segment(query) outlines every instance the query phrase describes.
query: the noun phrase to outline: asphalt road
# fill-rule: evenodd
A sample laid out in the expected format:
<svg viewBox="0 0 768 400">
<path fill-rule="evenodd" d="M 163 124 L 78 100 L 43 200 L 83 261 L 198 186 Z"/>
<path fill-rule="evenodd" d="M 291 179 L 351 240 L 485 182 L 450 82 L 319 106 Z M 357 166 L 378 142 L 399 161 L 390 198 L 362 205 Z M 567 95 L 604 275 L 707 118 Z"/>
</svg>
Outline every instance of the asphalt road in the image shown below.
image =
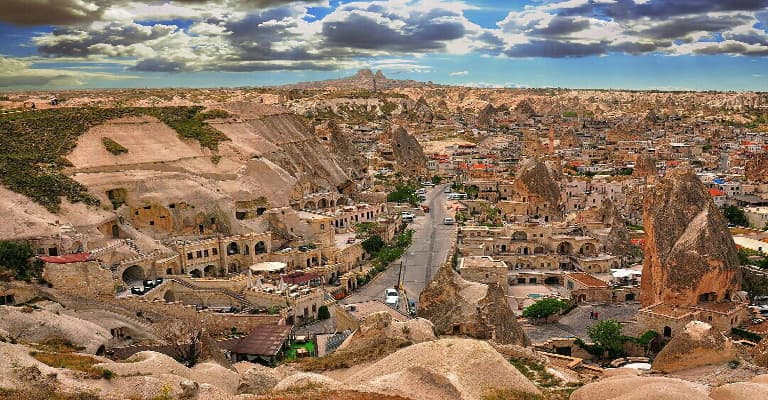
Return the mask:
<svg viewBox="0 0 768 400">
<path fill-rule="evenodd" d="M 402 279 L 404 291 L 408 299 L 417 302 L 419 295 L 439 267 L 447 259 L 451 239 L 456 233 L 456 225 L 443 225 L 443 218 L 449 215 L 446 208 L 446 195 L 443 190 L 447 185 L 438 185 L 427 192 L 425 204 L 430 207 L 430 212 L 422 216 L 417 216 L 409 227 L 415 230 L 412 243 L 401 260 L 395 262 L 386 270 L 380 274 L 371 282 L 342 301 L 345 305 L 377 299 L 383 301 L 385 289 L 395 287 L 400 277 L 401 270 L 399 261 L 402 261 Z"/>
</svg>

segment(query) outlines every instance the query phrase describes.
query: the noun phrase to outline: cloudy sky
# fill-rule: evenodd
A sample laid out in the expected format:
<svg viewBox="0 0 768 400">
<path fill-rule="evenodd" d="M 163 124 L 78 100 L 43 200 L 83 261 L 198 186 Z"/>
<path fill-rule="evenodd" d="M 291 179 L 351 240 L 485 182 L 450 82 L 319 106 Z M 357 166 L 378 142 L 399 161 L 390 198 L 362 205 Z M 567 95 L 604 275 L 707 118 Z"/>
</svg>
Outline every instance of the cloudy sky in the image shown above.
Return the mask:
<svg viewBox="0 0 768 400">
<path fill-rule="evenodd" d="M 768 0 L 570 0 L 556 1 L 436 0 L 414 1 L 403 0 L 356 2 L 345 1 L 235 0 L 2 0 L 0 12 L 0 90 L 36 88 L 257 86 L 342 77 L 362 68 L 381 69 L 388 77 L 474 86 L 670 89 L 768 90 Z"/>
</svg>

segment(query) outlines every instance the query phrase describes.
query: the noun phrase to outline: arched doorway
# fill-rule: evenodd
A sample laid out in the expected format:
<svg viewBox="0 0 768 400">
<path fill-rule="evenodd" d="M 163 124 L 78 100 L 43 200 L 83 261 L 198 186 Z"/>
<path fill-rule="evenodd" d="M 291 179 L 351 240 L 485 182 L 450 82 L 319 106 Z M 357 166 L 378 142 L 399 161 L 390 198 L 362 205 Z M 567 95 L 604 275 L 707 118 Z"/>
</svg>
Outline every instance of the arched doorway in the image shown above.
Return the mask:
<svg viewBox="0 0 768 400">
<path fill-rule="evenodd" d="M 202 272 L 198 269 L 192 269 L 194 270 L 190 271 L 190 275 L 194 278 L 201 278 L 202 276 Z"/>
<path fill-rule="evenodd" d="M 512 236 L 512 240 L 527 240 L 527 235 L 525 232 L 521 231 L 515 231 Z"/>
<path fill-rule="evenodd" d="M 316 207 L 314 202 L 310 201 L 309 201 L 305 203 L 303 209 L 312 210 L 314 210 Z"/>
<path fill-rule="evenodd" d="M 240 252 L 240 250 L 238 244 L 235 242 L 231 242 L 227 247 L 227 253 L 228 255 L 239 254 Z"/>
<path fill-rule="evenodd" d="M 145 279 L 146 279 L 144 271 L 140 266 L 136 265 L 132 265 L 124 270 L 122 274 L 122 279 L 125 283 L 129 285 L 140 284 Z"/>
<path fill-rule="evenodd" d="M 663 329 L 663 336 L 667 338 L 673 337 L 672 336 L 672 328 L 668 326 L 665 326 Z"/>
<path fill-rule="evenodd" d="M 167 290 L 163 297 L 164 301 L 168 303 L 177 301 L 176 300 L 176 297 L 174 292 L 171 290 Z"/>
<path fill-rule="evenodd" d="M 257 254 L 261 254 L 266 253 L 266 246 L 264 242 L 262 241 L 257 242 L 254 247 L 254 252 Z"/>
<path fill-rule="evenodd" d="M 570 242 L 562 242 L 558 245 L 557 250 L 558 254 L 571 254 L 572 252 L 572 246 Z"/>
<path fill-rule="evenodd" d="M 328 207 L 328 202 L 325 198 L 321 198 L 318 203 L 318 208 L 323 209 Z"/>
<path fill-rule="evenodd" d="M 559 278 L 554 276 L 549 276 L 551 277 L 547 277 L 544 281 L 545 284 L 550 285 L 555 285 L 559 284 Z"/>
<path fill-rule="evenodd" d="M 635 299 L 635 294 L 633 293 L 627 293 L 625 296 L 625 301 L 634 301 Z"/>
<path fill-rule="evenodd" d="M 214 265 L 207 265 L 204 269 L 204 276 L 208 277 L 213 276 L 216 274 L 215 267 Z"/>
<path fill-rule="evenodd" d="M 116 239 L 119 238 L 119 226 L 115 224 L 116 225 L 112 225 L 111 229 L 112 235 L 112 237 Z"/>
<path fill-rule="evenodd" d="M 582 254 L 587 255 L 593 255 L 596 253 L 596 249 L 594 244 L 590 243 L 584 243 L 586 244 L 582 245 L 579 252 Z"/>
</svg>

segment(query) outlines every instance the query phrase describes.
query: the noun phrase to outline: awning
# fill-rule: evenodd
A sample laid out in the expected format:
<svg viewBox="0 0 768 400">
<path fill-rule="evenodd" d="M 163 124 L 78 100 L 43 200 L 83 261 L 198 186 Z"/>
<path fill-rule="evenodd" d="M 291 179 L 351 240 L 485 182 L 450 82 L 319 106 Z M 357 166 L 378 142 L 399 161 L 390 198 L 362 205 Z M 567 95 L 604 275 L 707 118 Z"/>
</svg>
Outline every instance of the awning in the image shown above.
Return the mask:
<svg viewBox="0 0 768 400">
<path fill-rule="evenodd" d="M 282 270 L 286 268 L 288 264 L 281 262 L 263 262 L 250 266 L 250 270 L 253 272 L 274 272 Z"/>
<path fill-rule="evenodd" d="M 85 252 L 81 253 L 78 253 L 59 256 L 40 256 L 37 258 L 46 263 L 60 264 L 64 264 L 89 261 L 90 256 L 90 252 Z"/>
</svg>

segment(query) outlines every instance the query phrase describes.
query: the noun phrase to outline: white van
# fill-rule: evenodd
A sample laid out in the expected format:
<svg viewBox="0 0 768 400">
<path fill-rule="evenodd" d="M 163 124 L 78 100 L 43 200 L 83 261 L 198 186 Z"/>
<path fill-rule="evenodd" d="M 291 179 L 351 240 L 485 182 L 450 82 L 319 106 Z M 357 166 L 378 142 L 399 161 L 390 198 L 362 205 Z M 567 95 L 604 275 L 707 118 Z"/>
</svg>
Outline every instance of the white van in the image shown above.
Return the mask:
<svg viewBox="0 0 768 400">
<path fill-rule="evenodd" d="M 443 224 L 446 225 L 454 225 L 455 221 L 453 218 L 449 217 L 445 217 L 443 220 Z"/>
</svg>

